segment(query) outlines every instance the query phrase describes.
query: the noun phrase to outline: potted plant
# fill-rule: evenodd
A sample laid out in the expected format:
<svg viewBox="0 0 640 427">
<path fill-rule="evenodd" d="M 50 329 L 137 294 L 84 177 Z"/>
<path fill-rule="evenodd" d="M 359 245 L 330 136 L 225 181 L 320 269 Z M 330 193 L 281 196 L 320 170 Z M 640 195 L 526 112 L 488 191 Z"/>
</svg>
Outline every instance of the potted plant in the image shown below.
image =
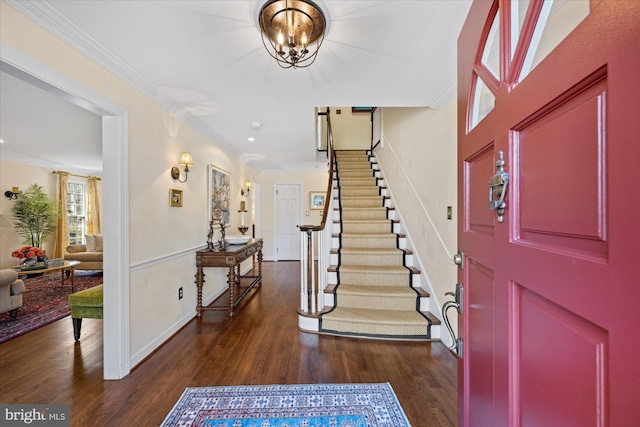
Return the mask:
<svg viewBox="0 0 640 427">
<path fill-rule="evenodd" d="M 42 243 L 56 230 L 57 224 L 57 220 L 60 214 L 59 203 L 55 200 L 50 200 L 47 194 L 43 191 L 42 187 L 36 184 L 32 184 L 26 191 L 20 193 L 13 206 L 12 211 L 14 218 L 14 226 L 18 234 L 23 238 L 23 242 L 37 248 L 41 248 Z"/>
</svg>

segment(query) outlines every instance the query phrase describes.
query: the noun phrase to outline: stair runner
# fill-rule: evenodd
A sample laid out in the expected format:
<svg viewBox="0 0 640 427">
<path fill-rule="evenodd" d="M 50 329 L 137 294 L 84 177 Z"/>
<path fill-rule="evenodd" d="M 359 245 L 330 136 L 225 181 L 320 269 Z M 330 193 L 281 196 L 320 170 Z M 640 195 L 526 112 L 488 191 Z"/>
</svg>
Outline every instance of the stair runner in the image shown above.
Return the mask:
<svg viewBox="0 0 640 427">
<path fill-rule="evenodd" d="M 320 332 L 336 334 L 386 338 L 419 339 L 430 339 L 431 319 L 419 311 L 421 294 L 411 284 L 412 270 L 405 265 L 405 251 L 398 247 L 399 237 L 393 230 L 393 221 L 389 217 L 384 197 L 368 155 L 366 151 L 336 151 L 336 155 L 340 218 L 340 226 L 337 273 L 338 281 L 334 289 L 334 307 L 320 315 Z"/>
</svg>

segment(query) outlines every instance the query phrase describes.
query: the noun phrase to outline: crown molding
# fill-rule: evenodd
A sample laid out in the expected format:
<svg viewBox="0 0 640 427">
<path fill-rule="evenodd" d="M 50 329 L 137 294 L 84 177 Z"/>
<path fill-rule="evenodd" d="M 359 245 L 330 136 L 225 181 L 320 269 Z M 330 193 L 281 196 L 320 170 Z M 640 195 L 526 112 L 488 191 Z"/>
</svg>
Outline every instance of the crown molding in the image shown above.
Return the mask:
<svg viewBox="0 0 640 427">
<path fill-rule="evenodd" d="M 241 154 L 236 148 L 215 131 L 192 114 L 188 113 L 183 105 L 163 92 L 134 69 L 81 29 L 50 5 L 48 1 L 33 1 L 5 0 L 5 2 L 72 47 L 116 77 L 144 95 L 182 120 L 197 131 L 218 144 L 238 158 Z"/>
<path fill-rule="evenodd" d="M 453 99 L 454 99 L 457 93 L 457 79 L 455 79 L 446 87 L 435 97 L 433 101 L 429 107 L 433 109 L 439 109 L 443 107 L 447 104 Z"/>
</svg>

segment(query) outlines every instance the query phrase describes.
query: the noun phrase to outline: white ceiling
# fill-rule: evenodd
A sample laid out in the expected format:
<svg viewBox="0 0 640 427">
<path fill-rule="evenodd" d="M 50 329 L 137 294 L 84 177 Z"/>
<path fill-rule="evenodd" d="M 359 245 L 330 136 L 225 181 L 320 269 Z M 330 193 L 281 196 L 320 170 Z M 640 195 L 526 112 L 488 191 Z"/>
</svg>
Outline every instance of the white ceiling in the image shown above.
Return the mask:
<svg viewBox="0 0 640 427">
<path fill-rule="evenodd" d="M 323 9 L 329 21 L 329 29 L 315 63 L 305 69 L 281 69 L 264 49 L 256 19 L 263 0 L 156 1 L 152 0 L 51 1 L 27 2 L 8 0 L 8 4 L 15 7 L 188 122 L 215 141 L 259 170 L 303 170 L 316 168 L 314 120 L 314 106 L 441 106 L 455 96 L 457 37 L 471 4 L 471 0 L 358 1 L 332 0 L 316 1 Z M 89 159 L 84 165 L 92 165 L 100 151 L 99 118 L 70 104 L 65 107 L 55 106 L 57 99 L 1 73 L 0 137 L 6 141 L 0 146 L 2 158 L 18 156 L 19 147 L 26 148 L 32 157 L 37 144 L 40 156 L 55 163 L 70 161 L 66 148 L 80 146 Z M 256 131 L 251 128 L 251 122 L 261 122 L 263 127 Z M 179 141 L 185 151 L 189 151 L 189 141 Z M 61 123 L 74 123 L 73 132 Z"/>
</svg>

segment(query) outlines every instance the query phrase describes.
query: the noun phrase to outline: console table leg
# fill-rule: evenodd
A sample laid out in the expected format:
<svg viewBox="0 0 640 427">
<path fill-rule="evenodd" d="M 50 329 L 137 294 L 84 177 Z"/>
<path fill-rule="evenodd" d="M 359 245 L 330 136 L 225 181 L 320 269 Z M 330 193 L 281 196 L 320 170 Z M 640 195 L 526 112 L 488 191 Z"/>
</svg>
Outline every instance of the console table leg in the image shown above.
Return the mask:
<svg viewBox="0 0 640 427">
<path fill-rule="evenodd" d="M 229 317 L 233 317 L 234 315 L 234 291 L 236 278 L 235 277 L 235 268 L 233 267 L 229 267 L 228 279 L 229 293 Z"/>
<path fill-rule="evenodd" d="M 258 283 L 257 286 L 260 286 L 262 283 L 262 263 L 263 257 L 262 250 L 259 250 L 257 258 L 258 258 L 258 274 L 259 278 L 260 278 Z"/>
<path fill-rule="evenodd" d="M 196 309 L 197 313 L 196 316 L 201 318 L 202 306 L 202 289 L 204 281 L 204 275 L 202 266 L 197 266 L 196 281 L 195 281 L 197 288 L 197 304 Z"/>
</svg>

